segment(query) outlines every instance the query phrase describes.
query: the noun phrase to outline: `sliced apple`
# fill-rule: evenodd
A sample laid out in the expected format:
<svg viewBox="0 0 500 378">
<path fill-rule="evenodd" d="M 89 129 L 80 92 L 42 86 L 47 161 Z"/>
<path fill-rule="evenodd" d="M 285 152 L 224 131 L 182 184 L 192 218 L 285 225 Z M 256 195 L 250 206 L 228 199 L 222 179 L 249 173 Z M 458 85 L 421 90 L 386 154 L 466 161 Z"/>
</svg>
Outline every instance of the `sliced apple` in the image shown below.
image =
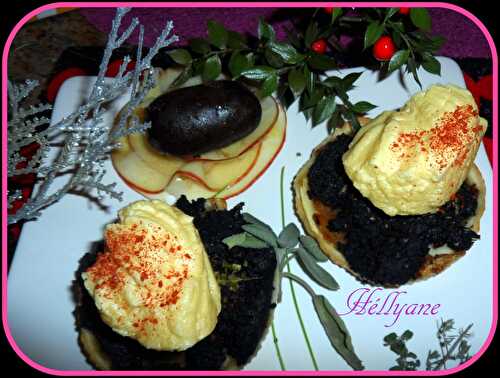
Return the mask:
<svg viewBox="0 0 500 378">
<path fill-rule="evenodd" d="M 264 173 L 271 164 L 283 146 L 286 136 L 286 114 L 280 106 L 279 115 L 277 121 L 270 131 L 258 144 L 260 150 L 257 158 L 250 169 L 231 184 L 218 191 L 211 188 L 206 184 L 205 180 L 194 174 L 190 175 L 182 175 L 177 173 L 169 184 L 166 189 L 167 192 L 177 197 L 184 194 L 190 199 L 215 197 L 227 199 L 233 197 L 247 189 L 250 186 Z M 217 174 L 224 175 L 227 171 L 217 169 Z M 221 161 L 212 163 L 219 165 L 226 161 Z"/>
<path fill-rule="evenodd" d="M 128 185 L 141 190 L 141 191 L 151 193 L 157 193 L 163 191 L 171 179 L 172 175 L 164 175 L 153 169 L 140 158 L 134 151 L 122 152 L 118 150 L 111 153 L 112 162 L 115 169 L 122 178 Z"/>
<path fill-rule="evenodd" d="M 233 185 L 236 183 L 250 171 L 257 160 L 259 155 L 261 146 L 257 144 L 246 152 L 232 159 L 216 161 L 194 161 L 182 167 L 178 172 L 179 175 L 190 178 L 194 178 L 203 183 L 209 190 L 218 191 L 229 185 Z"/>
<path fill-rule="evenodd" d="M 197 181 L 197 178 L 193 177 L 181 176 L 176 174 L 165 189 L 167 193 L 172 195 L 177 198 L 184 195 L 190 200 L 201 198 L 209 198 L 214 197 L 217 193 L 217 191 L 213 191 L 209 189 L 205 186 L 203 182 Z"/>
<path fill-rule="evenodd" d="M 264 173 L 274 160 L 282 148 L 286 138 L 286 129 L 287 123 L 286 116 L 286 112 L 280 107 L 279 115 L 276 123 L 267 135 L 263 139 L 260 143 L 262 144 L 261 150 L 258 158 L 250 171 L 240 180 L 236 183 L 227 187 L 221 191 L 217 193 L 216 197 L 227 199 L 238 195 L 249 187 Z"/>
</svg>

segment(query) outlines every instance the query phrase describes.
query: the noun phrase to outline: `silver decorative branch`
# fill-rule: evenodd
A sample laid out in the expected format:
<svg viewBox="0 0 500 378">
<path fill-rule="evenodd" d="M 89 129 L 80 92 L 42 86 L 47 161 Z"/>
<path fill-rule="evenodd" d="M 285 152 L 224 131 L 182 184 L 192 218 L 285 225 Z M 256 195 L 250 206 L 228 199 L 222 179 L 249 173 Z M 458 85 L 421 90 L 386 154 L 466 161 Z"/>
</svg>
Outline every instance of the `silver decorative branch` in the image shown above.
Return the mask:
<svg viewBox="0 0 500 378">
<path fill-rule="evenodd" d="M 104 195 L 121 200 L 122 193 L 115 191 L 115 183 L 106 184 L 102 182 L 105 172 L 103 164 L 111 151 L 118 146 L 120 138 L 135 132 L 142 132 L 151 125 L 141 122 L 132 112 L 143 101 L 146 94 L 155 84 L 155 74 L 150 62 L 160 49 L 177 41 L 178 37 L 172 34 L 173 23 L 168 21 L 155 43 L 143 58 L 143 46 L 144 28 L 135 17 L 121 35 L 119 29 L 123 17 L 130 9 L 118 7 L 108 38 L 96 81 L 85 103 L 72 113 L 53 125 L 49 125 L 42 131 L 37 129 L 50 123 L 46 117 L 36 117 L 43 111 L 51 109 L 50 105 L 42 104 L 25 109 L 20 107 L 22 102 L 39 83 L 29 79 L 23 84 L 8 83 L 9 109 L 10 119 L 8 123 L 8 179 L 21 174 L 33 173 L 37 175 L 38 184 L 31 198 L 13 214 L 9 215 L 8 224 L 39 217 L 43 209 L 56 202 L 69 192 L 76 191 L 89 194 L 96 190 L 98 198 L 102 199 Z M 137 49 L 135 69 L 125 72 L 131 59 L 129 55 L 125 57 L 117 75 L 113 80 L 105 80 L 105 74 L 113 51 L 121 46 L 139 26 L 139 41 Z M 131 87 L 131 95 L 116 124 L 103 123 L 104 105 L 126 92 Z M 22 148 L 36 142 L 41 146 L 30 160 L 21 155 Z M 8 194 L 9 209 L 21 196 L 20 191 L 13 191 Z M 66 180 L 60 189 L 53 189 L 56 178 L 62 175 Z M 51 148 L 58 148 L 57 155 L 51 162 L 46 160 Z M 57 141 L 62 147 L 54 146 Z"/>
</svg>

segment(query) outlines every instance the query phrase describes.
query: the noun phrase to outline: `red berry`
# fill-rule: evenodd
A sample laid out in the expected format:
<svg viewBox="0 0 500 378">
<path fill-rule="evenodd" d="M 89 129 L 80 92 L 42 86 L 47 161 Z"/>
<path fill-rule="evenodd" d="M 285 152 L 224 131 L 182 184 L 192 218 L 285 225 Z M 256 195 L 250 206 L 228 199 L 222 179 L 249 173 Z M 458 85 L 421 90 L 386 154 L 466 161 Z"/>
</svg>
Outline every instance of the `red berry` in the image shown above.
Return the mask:
<svg viewBox="0 0 500 378">
<path fill-rule="evenodd" d="M 325 13 L 330 14 L 332 14 L 334 9 L 333 7 L 324 7 L 323 9 Z"/>
<path fill-rule="evenodd" d="M 383 36 L 377 40 L 374 45 L 373 50 L 373 54 L 376 59 L 380 61 L 386 61 L 391 59 L 394 54 L 396 50 L 395 46 L 391 37 L 387 36 Z"/>
<path fill-rule="evenodd" d="M 115 60 L 108 64 L 107 70 L 105 74 L 106 77 L 114 77 L 118 74 L 119 70 L 120 67 L 123 62 L 123 59 L 117 59 L 119 60 Z M 130 61 L 126 68 L 125 72 L 132 70 L 135 68 L 135 61 L 131 60 L 133 61 Z"/>
<path fill-rule="evenodd" d="M 408 7 L 403 7 L 399 8 L 399 13 L 404 15 L 408 15 L 410 11 L 410 8 Z"/>
<path fill-rule="evenodd" d="M 84 69 L 76 67 L 72 67 L 64 70 L 56 74 L 52 79 L 47 87 L 46 96 L 47 100 L 52 103 L 55 99 L 60 87 L 64 81 L 72 77 L 77 76 L 84 76 L 88 74 Z"/>
<path fill-rule="evenodd" d="M 318 39 L 311 44 L 311 50 L 319 54 L 323 54 L 326 52 L 327 48 L 327 42 L 323 39 Z"/>
</svg>

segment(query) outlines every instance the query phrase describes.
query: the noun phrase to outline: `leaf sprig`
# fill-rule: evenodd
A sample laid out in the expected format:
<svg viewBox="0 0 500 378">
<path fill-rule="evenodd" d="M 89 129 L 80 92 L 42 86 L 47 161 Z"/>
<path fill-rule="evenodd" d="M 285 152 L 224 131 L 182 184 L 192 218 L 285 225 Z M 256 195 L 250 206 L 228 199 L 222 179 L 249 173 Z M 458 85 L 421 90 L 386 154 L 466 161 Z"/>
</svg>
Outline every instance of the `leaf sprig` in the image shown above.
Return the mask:
<svg viewBox="0 0 500 378">
<path fill-rule="evenodd" d="M 470 353 L 471 345 L 467 342 L 471 335 L 469 332 L 473 325 L 471 324 L 464 329 L 459 329 L 457 333 L 453 334 L 454 326 L 454 319 L 449 319 L 445 321 L 443 319 L 438 325 L 438 329 L 436 334 L 440 347 L 440 351 L 436 350 L 429 350 L 426 359 L 426 370 L 439 370 L 446 367 L 446 362 L 451 361 L 457 361 L 462 364 L 471 358 Z M 420 361 L 415 353 L 409 352 L 406 344 L 413 336 L 413 332 L 406 330 L 400 337 L 395 333 L 391 333 L 384 337 L 384 346 L 389 346 L 390 350 L 399 356 L 396 360 L 397 364 L 388 370 L 417 370 L 420 365 Z"/>
<path fill-rule="evenodd" d="M 298 227 L 290 222 L 277 236 L 271 227 L 248 213 L 243 213 L 243 219 L 248 223 L 242 226 L 244 232 L 227 237 L 222 241 L 230 248 L 237 246 L 248 248 L 258 248 L 269 247 L 274 249 L 278 265 L 279 283 L 277 288 L 278 292 L 278 301 L 281 301 L 281 283 L 283 277 L 292 280 L 300 285 L 310 294 L 315 310 L 332 346 L 353 369 L 360 370 L 364 368 L 361 361 L 356 354 L 353 347 L 350 335 L 343 321 L 325 296 L 316 294 L 310 285 L 301 278 L 291 272 L 284 272 L 285 267 L 292 259 L 296 259 L 306 274 L 315 282 L 326 289 L 334 291 L 339 289 L 338 282 L 318 263 L 327 261 L 327 257 L 323 253 L 315 240 L 307 235 L 301 235 Z"/>
<path fill-rule="evenodd" d="M 421 67 L 434 74 L 440 74 L 440 63 L 434 56 L 445 40 L 441 37 L 429 35 L 431 20 L 426 8 L 412 8 L 409 17 L 403 18 L 398 12 L 399 8 L 356 8 L 354 16 L 337 7 L 328 16 L 319 9 L 304 9 L 304 19 L 308 22 L 295 22 L 294 28 L 287 30 L 287 41 L 277 41 L 274 28 L 263 20 L 259 20 L 256 38 L 227 29 L 220 23 L 212 20 L 207 22 L 207 38 L 193 38 L 186 47 L 170 51 L 169 55 L 175 63 L 184 67 L 183 72 L 173 84 L 174 88 L 194 76 L 200 75 L 204 81 L 214 80 L 222 74 L 234 80 L 241 80 L 258 88 L 258 96 L 267 97 L 275 92 L 287 109 L 294 101 L 299 101 L 299 111 L 303 113 L 307 121 L 311 121 L 313 127 L 325 121 L 330 132 L 345 121 L 350 121 L 354 129 L 360 128 L 357 117 L 371 111 L 376 106 L 364 101 L 352 103 L 348 97 L 361 73 L 353 73 L 343 78 L 326 73 L 338 67 L 338 62 L 333 53 L 348 54 L 340 43 L 340 33 L 363 31 L 365 50 L 371 46 L 383 35 L 391 35 L 398 50 L 390 60 L 379 64 L 382 73 L 387 74 L 403 67 L 421 86 L 417 71 Z M 327 41 L 331 53 L 325 54 L 316 53 L 311 46 L 318 38 Z"/>
</svg>

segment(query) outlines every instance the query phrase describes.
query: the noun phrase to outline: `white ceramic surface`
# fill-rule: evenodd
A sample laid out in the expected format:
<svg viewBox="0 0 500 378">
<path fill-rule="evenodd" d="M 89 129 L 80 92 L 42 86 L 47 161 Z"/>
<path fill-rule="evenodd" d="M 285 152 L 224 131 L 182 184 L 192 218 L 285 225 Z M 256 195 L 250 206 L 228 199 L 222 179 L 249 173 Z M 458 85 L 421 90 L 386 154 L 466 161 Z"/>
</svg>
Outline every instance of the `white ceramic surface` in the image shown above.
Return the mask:
<svg viewBox="0 0 500 378">
<path fill-rule="evenodd" d="M 27 223 L 24 227 L 10 271 L 8 285 L 8 316 L 10 329 L 18 345 L 33 360 L 44 366 L 57 369 L 91 369 L 79 350 L 72 312 L 75 306 L 69 290 L 79 258 L 88 250 L 90 243 L 101 238 L 104 225 L 113 220 L 119 208 L 142 197 L 124 185 L 108 161 L 105 182 L 117 182 L 119 190 L 124 191 L 124 202 L 105 199 L 106 212 L 83 197 L 69 195 L 43 212 L 38 221 Z M 476 353 L 486 340 L 492 321 L 492 169 L 482 146 L 476 160 L 485 179 L 487 189 L 486 210 L 481 223 L 481 238 L 465 256 L 441 275 L 426 281 L 402 287 L 405 292 L 400 298 L 400 303 L 422 303 L 441 304 L 437 316 L 402 316 L 392 327 L 387 327 L 394 319 L 390 316 L 344 315 L 344 320 L 351 332 L 354 347 L 368 370 L 385 370 L 394 365 L 396 355 L 383 346 L 383 337 L 390 332 L 400 333 L 409 328 L 416 333 L 408 345 L 424 363 L 429 348 L 437 349 L 436 323 L 439 318 L 454 318 L 458 327 L 473 323 L 472 354 Z M 245 202 L 245 209 L 280 230 L 279 176 L 281 167 L 285 166 L 285 221 L 299 223 L 293 211 L 290 183 L 297 171 L 309 157 L 311 151 L 326 135 L 326 128 L 322 125 L 312 129 L 298 112 L 296 104 L 289 109 L 287 138 L 283 149 L 264 175 L 249 189 L 229 202 L 230 207 L 241 201 Z M 400 107 L 419 88 L 411 77 L 394 74 L 382 81 L 377 81 L 377 74 L 363 69 L 346 69 L 336 73 L 342 75 L 354 72 L 365 71 L 350 94 L 353 102 L 367 100 L 379 106 L 368 115 L 374 116 L 382 111 Z M 282 302 L 275 312 L 275 325 L 281 351 L 288 370 L 311 370 L 313 366 L 302 335 L 293 304 L 288 282 L 285 282 Z M 301 311 L 320 370 L 342 370 L 350 368 L 331 347 L 316 316 L 309 296 L 300 287 L 295 286 Z M 68 114 L 79 104 L 92 78 L 77 77 L 67 80 L 60 90 L 55 104 L 52 123 Z M 328 297 L 339 313 L 347 312 L 346 299 L 352 291 L 363 286 L 350 275 L 332 264 L 326 262 L 325 266 L 334 276 L 342 288 L 336 292 L 329 292 L 313 284 L 314 289 Z M 439 58 L 442 65 L 442 76 L 419 72 L 424 89 L 433 83 L 452 83 L 465 87 L 461 71 L 455 62 L 446 58 Z M 262 370 L 280 369 L 270 332 L 262 349 L 246 368 Z M 110 107 L 108 122 L 125 101 L 122 97 Z M 292 264 L 292 271 L 304 277 L 297 265 Z M 383 290 L 383 296 L 391 291 Z"/>
</svg>

